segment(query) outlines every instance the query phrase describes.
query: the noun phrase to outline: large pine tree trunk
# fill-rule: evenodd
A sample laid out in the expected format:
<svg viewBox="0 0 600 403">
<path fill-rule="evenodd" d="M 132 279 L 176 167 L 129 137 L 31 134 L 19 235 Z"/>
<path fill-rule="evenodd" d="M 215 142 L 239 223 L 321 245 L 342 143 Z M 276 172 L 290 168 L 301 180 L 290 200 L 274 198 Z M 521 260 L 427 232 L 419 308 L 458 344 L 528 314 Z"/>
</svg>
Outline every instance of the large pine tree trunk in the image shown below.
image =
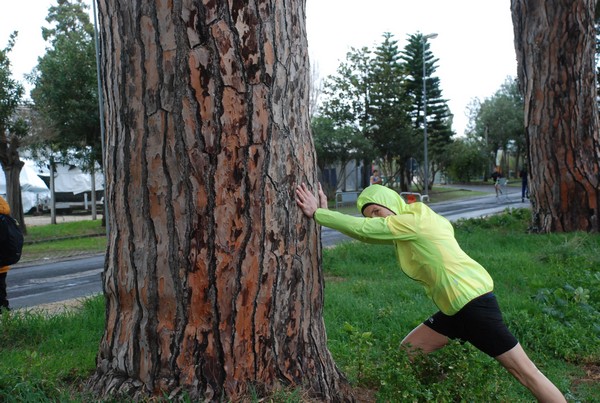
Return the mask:
<svg viewBox="0 0 600 403">
<path fill-rule="evenodd" d="M 599 169 L 600 155 L 598 109 L 596 96 L 594 8 L 596 0 L 511 0 L 519 78 L 525 101 L 525 123 L 527 135 L 529 184 L 534 216 L 534 225 L 540 232 L 589 231 L 598 231 L 600 210 Z"/>
<path fill-rule="evenodd" d="M 323 317 L 323 285 L 319 231 L 312 220 L 305 220 L 294 201 L 294 188 L 300 181 L 316 182 L 314 146 L 309 135 L 308 108 L 308 67 L 304 0 L 264 2 L 99 0 L 106 121 L 106 185 L 110 234 L 104 277 L 107 317 L 95 373 L 88 386 L 100 396 L 122 393 L 135 398 L 151 395 L 189 393 L 193 399 L 239 401 L 253 386 L 261 395 L 283 386 L 300 386 L 324 401 L 348 400 L 347 384 L 328 353 Z"/>
</svg>

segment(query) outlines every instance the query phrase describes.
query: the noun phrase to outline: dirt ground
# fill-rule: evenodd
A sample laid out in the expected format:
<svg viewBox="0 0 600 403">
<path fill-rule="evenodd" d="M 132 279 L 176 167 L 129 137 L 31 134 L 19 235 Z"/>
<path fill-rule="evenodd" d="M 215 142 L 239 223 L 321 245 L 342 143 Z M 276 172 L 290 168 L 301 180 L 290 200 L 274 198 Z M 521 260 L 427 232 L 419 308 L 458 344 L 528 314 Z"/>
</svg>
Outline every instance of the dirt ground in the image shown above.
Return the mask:
<svg viewBox="0 0 600 403">
<path fill-rule="evenodd" d="M 39 305 L 31 307 L 16 309 L 19 310 L 25 310 L 34 312 L 38 313 L 42 313 L 49 316 L 56 315 L 77 310 L 82 306 L 85 300 L 84 298 L 79 298 L 77 299 L 72 299 L 58 302 Z"/>
</svg>

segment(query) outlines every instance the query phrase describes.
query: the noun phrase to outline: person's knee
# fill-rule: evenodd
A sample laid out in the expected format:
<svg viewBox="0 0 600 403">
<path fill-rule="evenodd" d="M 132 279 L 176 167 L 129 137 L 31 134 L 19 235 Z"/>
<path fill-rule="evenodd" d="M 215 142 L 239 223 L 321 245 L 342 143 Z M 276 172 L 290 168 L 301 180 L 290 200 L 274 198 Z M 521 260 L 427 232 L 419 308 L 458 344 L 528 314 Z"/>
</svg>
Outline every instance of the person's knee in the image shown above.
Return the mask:
<svg viewBox="0 0 600 403">
<path fill-rule="evenodd" d="M 529 358 L 523 350 L 521 346 L 518 343 L 514 348 L 496 358 L 511 374 L 525 386 L 530 387 L 535 384 L 540 376 L 543 376 L 536 366 Z"/>
<path fill-rule="evenodd" d="M 535 383 L 535 379 L 540 374 L 537 368 L 532 362 L 531 365 L 503 365 L 520 383 L 529 388 Z"/>
<path fill-rule="evenodd" d="M 428 354 L 428 351 L 424 350 L 423 346 L 414 346 L 409 340 L 408 342 L 406 337 L 400 344 L 400 348 L 407 356 L 410 363 L 414 363 L 419 361 L 419 357 L 422 357 Z"/>
<path fill-rule="evenodd" d="M 412 357 L 419 354 L 428 354 L 441 348 L 447 344 L 448 338 L 423 325 L 416 328 L 403 339 L 400 346 Z"/>
<path fill-rule="evenodd" d="M 409 338 L 409 336 L 407 336 L 401 341 L 400 346 L 401 350 L 405 351 L 409 356 L 410 357 L 414 355 L 420 348 L 419 347 L 415 347 Z"/>
</svg>

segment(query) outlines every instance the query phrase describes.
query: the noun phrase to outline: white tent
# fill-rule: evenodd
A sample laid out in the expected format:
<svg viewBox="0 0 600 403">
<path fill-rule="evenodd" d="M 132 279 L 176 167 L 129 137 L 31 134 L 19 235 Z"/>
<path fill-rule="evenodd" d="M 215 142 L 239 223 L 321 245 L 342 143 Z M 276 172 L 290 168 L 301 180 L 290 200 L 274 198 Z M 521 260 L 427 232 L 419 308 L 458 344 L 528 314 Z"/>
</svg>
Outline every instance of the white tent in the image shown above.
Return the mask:
<svg viewBox="0 0 600 403">
<path fill-rule="evenodd" d="M 89 209 L 93 200 L 92 186 L 96 192 L 104 190 L 104 177 L 98 166 L 95 173 L 93 182 L 91 173 L 87 172 L 83 172 L 80 168 L 74 166 L 55 164 L 54 179 L 55 202 L 54 207 L 58 210 L 65 209 L 69 210 L 82 208 Z M 51 185 L 50 180 L 50 173 L 48 167 L 37 165 L 38 174 L 50 188 Z M 103 204 L 103 198 L 97 192 L 96 206 Z M 47 203 L 45 204 L 44 209 L 51 209 L 51 201 L 49 198 Z"/>
<path fill-rule="evenodd" d="M 92 187 L 91 174 L 83 172 L 82 170 L 77 167 L 57 164 L 56 167 L 54 181 L 55 192 L 60 193 L 69 193 L 78 194 L 91 191 Z M 102 172 L 98 169 L 95 174 L 95 190 L 100 191 L 104 189 L 104 178 Z M 43 177 L 49 177 L 49 170 L 45 169 L 38 174 Z"/>
<path fill-rule="evenodd" d="M 42 179 L 36 173 L 32 162 L 25 161 L 25 164 L 21 170 L 20 175 L 21 194 L 23 207 L 23 211 L 27 213 L 33 208 L 50 198 L 50 191 Z M 4 172 L 0 166 L 0 194 L 6 196 L 6 180 Z"/>
</svg>

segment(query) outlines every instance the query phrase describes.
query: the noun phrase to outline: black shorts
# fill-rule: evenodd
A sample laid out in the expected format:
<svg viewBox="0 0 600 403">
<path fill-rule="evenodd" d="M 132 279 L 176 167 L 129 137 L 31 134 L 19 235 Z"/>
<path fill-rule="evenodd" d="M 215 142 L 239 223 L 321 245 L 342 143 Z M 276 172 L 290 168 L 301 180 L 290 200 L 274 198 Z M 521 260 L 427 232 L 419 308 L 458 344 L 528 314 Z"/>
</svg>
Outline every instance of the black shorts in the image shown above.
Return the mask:
<svg viewBox="0 0 600 403">
<path fill-rule="evenodd" d="M 454 315 L 450 316 L 438 312 L 425 321 L 424 324 L 435 331 L 453 339 L 470 342 L 477 348 L 492 357 L 496 357 L 512 349 L 518 342 L 504 323 L 500 309 L 494 294 L 490 292 L 472 300 Z"/>
</svg>

